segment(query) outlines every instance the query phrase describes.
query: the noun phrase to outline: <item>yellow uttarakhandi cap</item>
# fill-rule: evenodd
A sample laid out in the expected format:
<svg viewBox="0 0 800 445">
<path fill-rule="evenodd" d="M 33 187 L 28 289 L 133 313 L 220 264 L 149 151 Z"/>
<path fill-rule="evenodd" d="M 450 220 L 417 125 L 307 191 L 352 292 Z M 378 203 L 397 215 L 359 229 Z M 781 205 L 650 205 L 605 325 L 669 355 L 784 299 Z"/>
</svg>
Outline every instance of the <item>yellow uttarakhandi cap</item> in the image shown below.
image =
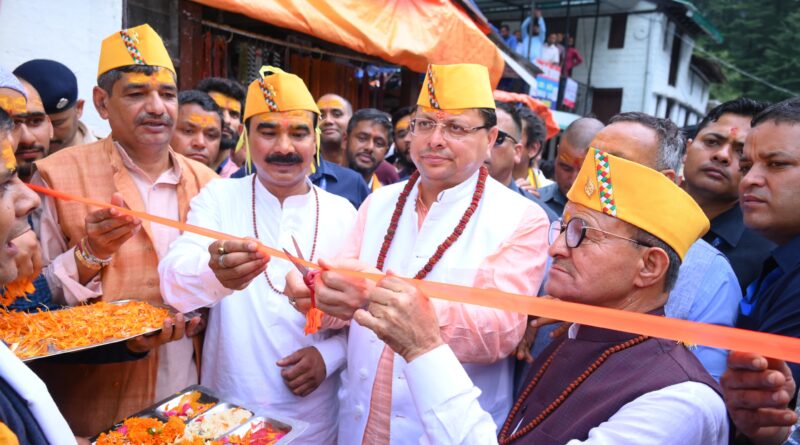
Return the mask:
<svg viewBox="0 0 800 445">
<path fill-rule="evenodd" d="M 496 109 L 488 70 L 484 65 L 471 64 L 435 65 L 431 63 L 428 67 L 417 104 L 422 107 L 433 109 L 448 110 L 458 110 L 480 108 Z"/>
<path fill-rule="evenodd" d="M 284 71 L 275 67 L 265 66 L 260 69 L 261 78 L 253 81 L 248 88 L 244 115 L 243 120 L 259 114 L 270 112 L 282 112 L 300 110 L 310 111 L 319 115 L 320 112 L 311 94 L 302 79 L 296 75 Z"/>
<path fill-rule="evenodd" d="M 174 74 L 176 73 L 171 59 L 160 37 L 147 23 L 136 27 L 122 30 L 115 33 L 102 40 L 97 77 L 113 69 L 131 65 L 139 65 L 158 66 L 168 69 Z"/>
<path fill-rule="evenodd" d="M 682 259 L 692 244 L 707 232 L 710 226 L 709 221 L 694 199 L 663 174 L 640 164 L 620 158 L 594 148 L 590 148 L 575 181 L 567 194 L 569 201 L 620 219 L 650 233 L 672 247 Z"/>
</svg>

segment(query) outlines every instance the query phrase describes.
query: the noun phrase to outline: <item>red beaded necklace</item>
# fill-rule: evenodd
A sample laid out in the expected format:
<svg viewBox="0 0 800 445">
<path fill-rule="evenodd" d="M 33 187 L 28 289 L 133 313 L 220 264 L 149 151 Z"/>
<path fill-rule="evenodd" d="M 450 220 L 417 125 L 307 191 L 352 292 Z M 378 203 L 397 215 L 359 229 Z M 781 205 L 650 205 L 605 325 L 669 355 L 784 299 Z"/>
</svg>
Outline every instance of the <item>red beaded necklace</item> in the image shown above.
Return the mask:
<svg viewBox="0 0 800 445">
<path fill-rule="evenodd" d="M 318 193 L 315 187 L 312 184 L 310 187 L 314 194 L 315 202 L 315 224 L 313 241 L 311 254 L 307 261 L 313 261 L 317 244 L 318 234 L 320 209 L 319 202 Z M 254 173 L 252 183 L 252 191 L 251 195 L 253 231 L 256 239 L 260 239 L 259 236 L 257 227 L 256 206 L 256 176 Z M 272 290 L 280 295 L 285 295 L 284 293 L 276 288 L 271 281 L 266 269 L 263 271 L 268 284 Z"/>
<path fill-rule="evenodd" d="M 485 166 L 481 166 L 478 181 L 470 204 L 454 230 L 436 250 L 427 263 L 417 273 L 414 278 L 417 279 L 422 279 L 430 272 L 446 251 L 460 236 L 463 232 L 467 224 L 475 212 L 483 194 L 488 171 Z M 396 230 L 406 202 L 409 195 L 419 177 L 419 171 L 415 171 L 411 176 L 401 193 L 396 204 L 391 221 L 378 256 L 376 267 L 380 270 L 383 270 L 386 257 L 396 232 Z"/>
<path fill-rule="evenodd" d="M 572 381 L 560 395 L 537 416 L 509 437 L 508 433 L 511 427 L 511 423 L 524 402 L 531 393 L 565 342 L 558 346 L 551 354 L 531 381 L 520 395 L 511 410 L 498 437 L 499 445 L 507 445 L 530 432 L 543 421 L 564 402 L 571 393 L 576 389 L 613 354 L 634 346 L 648 339 L 648 336 L 640 336 L 606 349 L 579 377 Z"/>
</svg>

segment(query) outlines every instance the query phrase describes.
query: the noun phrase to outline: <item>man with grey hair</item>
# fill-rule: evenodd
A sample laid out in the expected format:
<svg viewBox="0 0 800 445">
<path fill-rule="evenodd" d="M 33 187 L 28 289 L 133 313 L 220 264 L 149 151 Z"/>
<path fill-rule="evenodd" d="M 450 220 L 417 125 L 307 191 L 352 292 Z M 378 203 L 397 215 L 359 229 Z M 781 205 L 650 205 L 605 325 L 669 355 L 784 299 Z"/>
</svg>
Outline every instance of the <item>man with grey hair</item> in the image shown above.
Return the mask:
<svg viewBox="0 0 800 445">
<path fill-rule="evenodd" d="M 555 183 L 546 186 L 540 189 L 540 197 L 556 214 L 561 215 L 567 201 L 566 194 L 574 182 L 593 137 L 603 128 L 603 123 L 594 118 L 586 117 L 573 121 L 566 129 L 557 148 L 557 155 L 554 168 Z"/>
<path fill-rule="evenodd" d="M 732 327 L 735 322 L 741 293 L 736 276 L 724 255 L 700 238 L 691 246 L 681 266 L 677 282 L 670 293 L 665 314 L 669 317 Z M 594 137 L 592 146 L 612 154 L 657 170 L 675 182 L 680 166 L 681 154 L 684 144 L 684 139 L 678 127 L 671 121 L 636 112 L 619 114 L 611 118 L 610 123 Z M 692 350 L 713 377 L 718 381 L 725 368 L 727 351 L 700 346 Z"/>
</svg>

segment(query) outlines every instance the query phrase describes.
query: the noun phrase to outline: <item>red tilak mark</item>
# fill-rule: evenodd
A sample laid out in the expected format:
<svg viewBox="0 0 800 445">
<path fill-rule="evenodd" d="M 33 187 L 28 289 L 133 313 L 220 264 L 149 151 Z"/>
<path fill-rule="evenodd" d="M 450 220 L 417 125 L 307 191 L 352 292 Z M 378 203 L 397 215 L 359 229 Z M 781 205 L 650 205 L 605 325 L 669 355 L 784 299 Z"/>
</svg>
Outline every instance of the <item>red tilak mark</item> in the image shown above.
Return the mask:
<svg viewBox="0 0 800 445">
<path fill-rule="evenodd" d="M 737 136 L 738 132 L 738 128 L 736 127 L 732 127 L 730 131 L 730 134 L 731 138 L 735 139 Z"/>
</svg>

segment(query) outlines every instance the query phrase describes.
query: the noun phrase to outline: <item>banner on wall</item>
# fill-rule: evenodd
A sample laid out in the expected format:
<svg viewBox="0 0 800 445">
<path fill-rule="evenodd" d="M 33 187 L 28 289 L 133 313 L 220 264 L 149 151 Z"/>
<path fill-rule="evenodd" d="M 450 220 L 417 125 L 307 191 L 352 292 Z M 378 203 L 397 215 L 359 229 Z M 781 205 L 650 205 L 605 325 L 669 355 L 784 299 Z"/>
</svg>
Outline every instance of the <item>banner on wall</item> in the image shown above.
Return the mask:
<svg viewBox="0 0 800 445">
<path fill-rule="evenodd" d="M 549 108 L 556 109 L 558 98 L 559 82 L 561 70 L 560 65 L 554 64 L 537 59 L 533 62 L 543 72 L 536 76 L 537 84 L 531 87 L 530 95 L 547 104 Z"/>
</svg>

